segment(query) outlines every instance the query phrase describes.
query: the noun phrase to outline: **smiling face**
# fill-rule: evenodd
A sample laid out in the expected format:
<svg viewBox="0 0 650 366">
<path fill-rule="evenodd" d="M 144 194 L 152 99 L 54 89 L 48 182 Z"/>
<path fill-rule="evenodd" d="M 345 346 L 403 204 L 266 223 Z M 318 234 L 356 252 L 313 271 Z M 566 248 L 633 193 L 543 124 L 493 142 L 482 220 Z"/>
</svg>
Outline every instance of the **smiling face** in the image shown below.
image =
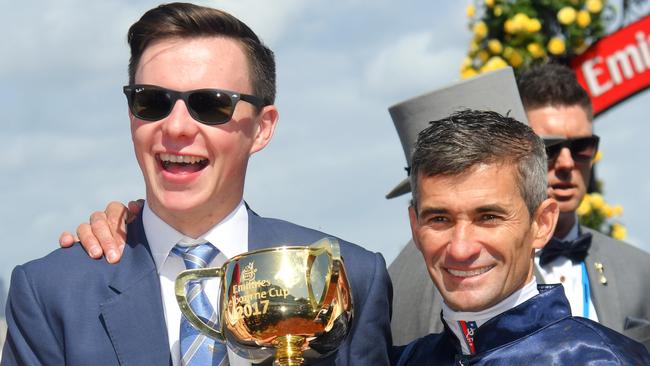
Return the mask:
<svg viewBox="0 0 650 366">
<path fill-rule="evenodd" d="M 532 280 L 534 249 L 542 247 L 551 237 L 557 218 L 557 204 L 549 199 L 540 204 L 532 219 L 518 188 L 516 168 L 509 164 L 476 165 L 461 175 L 428 177 L 420 175 L 418 179 L 418 191 L 419 197 L 417 214 L 412 206 L 409 213 L 413 239 L 422 253 L 432 279 L 449 307 L 457 311 L 480 311 L 496 304 Z"/>
<path fill-rule="evenodd" d="M 576 161 L 572 158 L 569 148 L 564 147 L 556 159 L 548 162 L 548 196 L 558 200 L 561 213 L 569 213 L 571 218 L 586 193 L 592 165 L 591 161 L 584 162 Z M 569 138 L 592 136 L 592 125 L 583 108 L 579 105 L 567 107 L 555 107 L 549 106 L 533 109 L 527 112 L 530 127 L 541 137 L 551 136 Z"/>
<path fill-rule="evenodd" d="M 266 146 L 271 139 L 278 116 L 274 106 L 266 106 L 260 112 L 251 104 L 241 101 L 236 105 L 232 119 L 227 123 L 213 126 L 202 124 L 191 117 L 183 100 L 178 100 L 169 115 L 162 120 L 151 122 L 138 119 L 130 113 L 132 138 L 137 159 L 145 179 L 147 202 L 155 213 L 174 228 L 189 236 L 198 236 L 223 219 L 242 199 L 246 169 L 249 157 Z M 201 38 L 165 39 L 150 44 L 144 51 L 135 74 L 135 83 L 155 85 L 174 90 L 183 91 L 205 88 L 216 88 L 251 94 L 252 90 L 246 58 L 238 42 L 226 37 L 205 37 Z"/>
</svg>

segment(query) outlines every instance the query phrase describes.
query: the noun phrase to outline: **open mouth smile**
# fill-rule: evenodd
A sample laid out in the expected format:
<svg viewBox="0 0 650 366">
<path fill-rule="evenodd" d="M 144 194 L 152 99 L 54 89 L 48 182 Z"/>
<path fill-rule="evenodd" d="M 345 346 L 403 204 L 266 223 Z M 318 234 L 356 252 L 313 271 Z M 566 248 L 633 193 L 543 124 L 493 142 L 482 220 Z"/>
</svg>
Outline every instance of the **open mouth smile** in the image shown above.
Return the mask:
<svg viewBox="0 0 650 366">
<path fill-rule="evenodd" d="M 188 174 L 197 172 L 205 168 L 210 161 L 206 158 L 188 155 L 178 155 L 165 153 L 161 153 L 157 156 L 163 170 L 175 174 Z"/>
</svg>

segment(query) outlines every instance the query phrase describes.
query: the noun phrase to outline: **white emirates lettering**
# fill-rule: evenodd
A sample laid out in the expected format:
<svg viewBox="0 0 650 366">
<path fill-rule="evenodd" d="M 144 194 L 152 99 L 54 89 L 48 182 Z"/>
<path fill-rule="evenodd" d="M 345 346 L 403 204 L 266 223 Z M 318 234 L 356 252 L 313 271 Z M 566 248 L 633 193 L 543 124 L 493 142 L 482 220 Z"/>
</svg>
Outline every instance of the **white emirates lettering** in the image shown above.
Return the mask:
<svg viewBox="0 0 650 366">
<path fill-rule="evenodd" d="M 587 60 L 581 66 L 584 77 L 592 96 L 596 97 L 601 95 L 611 89 L 612 87 L 623 83 L 625 78 L 628 80 L 634 78 L 636 74 L 642 74 L 646 69 L 650 69 L 650 37 L 646 36 L 642 31 L 635 33 L 636 43 L 624 45 L 624 47 L 608 56 L 604 60 L 600 55 Z M 604 66 L 609 71 L 610 79 L 599 81 L 599 76 L 604 73 Z"/>
</svg>

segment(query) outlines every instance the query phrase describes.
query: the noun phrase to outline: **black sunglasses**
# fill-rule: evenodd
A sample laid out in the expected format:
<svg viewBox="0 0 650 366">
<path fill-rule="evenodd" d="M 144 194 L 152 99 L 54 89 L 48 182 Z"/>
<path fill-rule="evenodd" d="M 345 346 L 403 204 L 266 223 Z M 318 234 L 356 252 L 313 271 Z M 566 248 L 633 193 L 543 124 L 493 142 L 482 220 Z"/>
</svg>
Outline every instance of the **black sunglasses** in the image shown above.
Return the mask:
<svg viewBox="0 0 650 366">
<path fill-rule="evenodd" d="M 123 90 L 127 98 L 129 108 L 134 116 L 140 119 L 148 121 L 157 121 L 169 116 L 177 100 L 182 99 L 185 103 L 190 115 L 199 122 L 210 125 L 224 124 L 232 118 L 236 104 L 240 100 L 250 103 L 259 109 L 267 104 L 260 97 L 218 89 L 200 89 L 181 92 L 152 85 L 139 85 L 124 85 Z"/>
<path fill-rule="evenodd" d="M 591 135 L 593 136 L 566 139 L 562 138 L 544 138 L 546 149 L 547 158 L 549 162 L 554 161 L 559 155 L 564 147 L 566 147 L 570 150 L 572 158 L 576 161 L 581 162 L 587 162 L 593 159 L 598 151 L 599 137 L 595 135 Z"/>
</svg>

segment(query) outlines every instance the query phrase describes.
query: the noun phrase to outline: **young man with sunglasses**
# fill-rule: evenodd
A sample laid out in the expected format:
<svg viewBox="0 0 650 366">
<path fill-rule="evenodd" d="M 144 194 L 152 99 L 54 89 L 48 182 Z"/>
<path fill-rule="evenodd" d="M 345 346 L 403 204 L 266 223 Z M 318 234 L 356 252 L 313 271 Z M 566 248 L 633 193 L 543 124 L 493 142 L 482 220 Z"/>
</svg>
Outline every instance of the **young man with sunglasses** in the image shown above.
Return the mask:
<svg viewBox="0 0 650 366">
<path fill-rule="evenodd" d="M 591 101 L 587 93 L 578 83 L 572 70 L 564 66 L 553 64 L 547 64 L 532 69 L 520 76 L 518 86 L 531 128 L 545 140 L 548 162 L 548 195 L 559 203 L 560 214 L 553 238 L 546 247 L 536 254 L 539 276 L 547 283 L 562 283 L 570 303 L 573 315 L 589 318 L 641 342 L 650 350 L 650 281 L 650 255 L 644 251 L 580 225 L 576 211 L 587 191 L 590 180 L 594 157 L 598 149 L 599 137 L 593 134 Z"/>
<path fill-rule="evenodd" d="M 247 251 L 282 245 L 306 245 L 323 238 L 326 234 L 287 222 L 258 216 L 243 201 L 245 175 L 249 157 L 264 148 L 271 140 L 279 116 L 275 105 L 275 67 L 273 54 L 243 22 L 222 11 L 190 4 L 172 3 L 149 10 L 129 30 L 128 39 L 131 50 L 128 85 L 123 89 L 128 103 L 134 149 L 146 185 L 146 202 L 142 210 L 128 226 L 121 260 L 115 264 L 89 259 L 81 246 L 58 250 L 45 257 L 17 267 L 13 272 L 7 307 L 8 336 L 2 357 L 2 365 L 89 365 L 93 364 L 174 365 L 250 365 L 220 343 L 198 333 L 183 320 L 174 295 L 174 281 L 178 273 L 197 262 L 213 267 L 219 267 L 229 258 Z M 306 365 L 388 365 L 390 304 L 391 288 L 383 257 L 339 239 L 354 302 L 354 319 L 349 335 L 336 351 L 324 346 L 322 358 L 307 360 Z M 205 307 L 215 306 L 216 296 L 205 296 L 198 286 L 197 297 L 206 298 Z M 212 253 L 206 259 L 199 252 Z"/>
</svg>

